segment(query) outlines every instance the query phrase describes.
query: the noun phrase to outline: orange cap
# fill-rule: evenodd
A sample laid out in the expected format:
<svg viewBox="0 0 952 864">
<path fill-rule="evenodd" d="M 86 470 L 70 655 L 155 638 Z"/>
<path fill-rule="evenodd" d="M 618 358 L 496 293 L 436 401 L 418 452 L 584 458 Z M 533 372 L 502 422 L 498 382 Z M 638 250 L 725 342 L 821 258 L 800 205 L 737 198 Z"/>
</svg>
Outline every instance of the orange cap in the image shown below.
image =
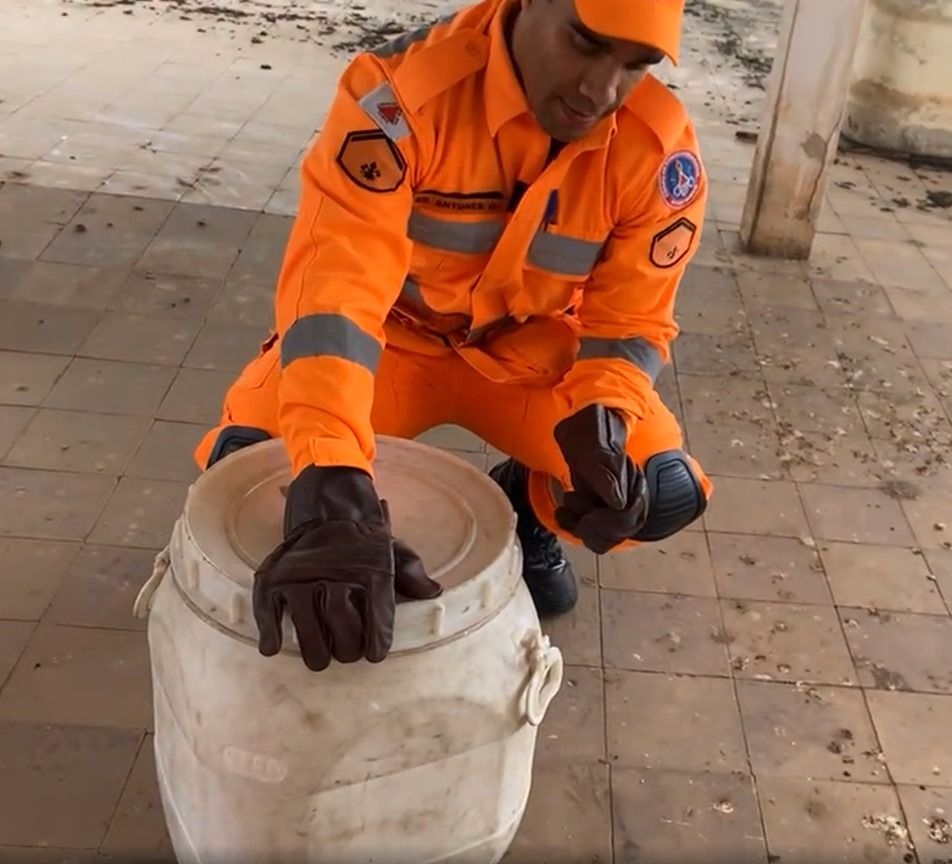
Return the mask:
<svg viewBox="0 0 952 864">
<path fill-rule="evenodd" d="M 577 16 L 587 28 L 600 35 L 648 45 L 663 51 L 676 64 L 678 59 L 684 0 L 574 0 Z"/>
</svg>

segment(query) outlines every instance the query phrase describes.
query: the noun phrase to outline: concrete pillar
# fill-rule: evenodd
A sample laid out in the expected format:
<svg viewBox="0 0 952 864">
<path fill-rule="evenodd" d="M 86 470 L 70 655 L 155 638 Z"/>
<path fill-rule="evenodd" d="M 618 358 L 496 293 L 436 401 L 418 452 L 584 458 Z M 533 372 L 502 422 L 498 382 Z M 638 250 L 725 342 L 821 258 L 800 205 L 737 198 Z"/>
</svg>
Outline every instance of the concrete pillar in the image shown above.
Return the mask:
<svg viewBox="0 0 952 864">
<path fill-rule="evenodd" d="M 852 139 L 876 148 L 926 156 L 952 157 L 952 0 L 869 0 L 857 51 L 854 73 L 843 132 Z"/>
<path fill-rule="evenodd" d="M 828 168 L 836 154 L 858 36 L 866 0 L 787 0 L 777 52 L 774 60 L 741 227 L 743 243 L 750 252 L 767 256 L 808 259 L 815 232 L 815 226 L 825 193 Z"/>
</svg>

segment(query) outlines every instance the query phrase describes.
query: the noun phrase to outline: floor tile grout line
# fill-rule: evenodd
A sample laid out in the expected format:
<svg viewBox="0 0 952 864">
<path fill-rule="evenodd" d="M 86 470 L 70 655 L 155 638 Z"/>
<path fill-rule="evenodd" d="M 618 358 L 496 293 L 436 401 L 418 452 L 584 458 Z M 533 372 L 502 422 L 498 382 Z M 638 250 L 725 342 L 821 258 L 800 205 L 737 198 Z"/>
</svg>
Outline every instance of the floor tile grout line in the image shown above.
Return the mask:
<svg viewBox="0 0 952 864">
<path fill-rule="evenodd" d="M 799 534 L 778 534 L 771 532 L 759 532 L 736 531 L 713 528 L 707 528 L 708 533 L 732 537 L 763 538 L 773 540 L 799 540 L 800 544 L 809 548 L 814 548 L 808 543 L 804 543 L 804 538 Z M 885 543 L 873 540 L 855 540 L 832 537 L 814 537 L 816 544 L 823 543 L 844 543 L 851 546 L 866 546 L 881 547 L 889 549 L 907 549 L 911 552 L 916 549 L 921 548 L 918 543 Z M 858 491 L 870 491 L 867 487 L 859 486 L 833 486 L 829 484 L 803 483 L 804 487 L 821 485 L 836 489 L 848 489 Z M 926 546 L 926 552 L 930 549 L 937 550 L 942 547 Z M 753 479 L 748 477 L 731 478 L 731 479 L 748 480 Z M 724 474 L 716 474 L 714 478 L 723 478 Z M 758 482 L 755 477 L 752 482 Z M 766 481 L 762 482 L 778 482 L 780 481 Z"/>
<path fill-rule="evenodd" d="M 784 608 L 829 609 L 837 612 L 848 609 L 867 611 L 879 611 L 911 618 L 948 619 L 948 613 L 923 612 L 906 609 L 900 609 L 878 605 L 822 603 L 728 596 L 698 595 L 664 591 L 628 590 L 610 588 L 606 590 L 624 595 L 647 595 L 655 597 L 671 597 L 710 601 L 715 601 L 720 605 L 741 602 L 745 604 Z M 92 542 L 85 538 L 28 534 L 24 533 L 0 533 L 0 541 L 43 542 L 76 545 L 78 554 L 80 547 L 100 548 L 117 551 L 132 551 L 154 553 L 160 552 L 161 546 L 102 542 Z M 650 674 L 671 674 L 686 677 L 710 677 L 723 678 L 732 676 L 707 673 L 675 672 L 609 665 L 604 660 L 600 666 L 576 662 L 571 664 L 590 668 Z M 177 486 L 186 487 L 194 481 L 170 480 L 124 475 L 110 475 L 118 482 L 124 479 L 171 483 Z M 820 686 L 832 686 L 854 689 L 857 685 L 846 685 L 838 683 L 808 682 Z M 7 618 L 0 616 L 1 621 L 21 621 L 27 619 Z M 768 683 L 796 683 L 791 681 L 775 679 Z M 58 474 L 74 472 L 50 471 Z M 48 469 L 25 469 L 43 471 Z M 84 476 L 104 476 L 100 475 L 79 475 Z M 19 468 L 21 466 L 2 466 Z M 756 680 L 741 678 L 737 680 Z"/>
<path fill-rule="evenodd" d="M 903 320 L 903 332 L 907 343 L 912 353 L 916 360 L 916 364 L 919 370 L 922 374 L 932 396 L 936 398 L 947 422 L 952 425 L 952 399 L 947 400 L 939 395 L 940 388 L 933 385 L 931 380 L 926 372 L 923 360 L 927 359 L 932 360 L 937 358 L 923 358 L 916 349 L 914 344 L 909 334 L 909 330 L 914 322 L 910 322 Z M 950 223 L 950 231 L 952 231 L 952 223 Z M 939 362 L 943 362 L 940 358 Z"/>
<path fill-rule="evenodd" d="M 48 620 L 44 617 L 33 621 L 24 621 L 17 619 L 0 619 L 0 623 L 19 623 L 34 624 L 37 630 L 41 628 L 46 629 L 55 628 L 68 631 L 83 633 L 93 632 L 102 634 L 113 633 L 138 636 L 146 636 L 146 631 L 142 628 L 79 624 Z M 49 613 L 49 607 L 44 611 L 44 616 Z M 57 594 L 64 587 L 65 583 L 57 590 Z"/>
<path fill-rule="evenodd" d="M 4 678 L 0 678 L 0 698 L 2 698 L 6 685 L 8 685 L 23 662 L 28 650 L 35 640 L 39 638 L 39 633 L 41 621 L 34 622 L 28 622 L 34 625 L 28 638 L 24 644 L 15 661 L 10 667 L 9 673 Z M 49 605 L 44 613 L 48 612 Z"/>
<path fill-rule="evenodd" d="M 604 620 L 602 600 L 602 556 L 592 553 L 594 558 L 595 569 L 596 611 L 598 622 L 599 648 L 599 678 L 601 685 L 603 754 L 608 771 L 608 784 L 607 795 L 608 801 L 609 847 L 612 864 L 616 863 L 615 841 L 614 775 L 612 769 L 612 760 L 609 753 L 608 686 L 606 675 Z"/>
<path fill-rule="evenodd" d="M 899 785 L 895 777 L 884 748 L 881 734 L 870 706 L 868 694 L 873 690 L 879 690 L 879 688 L 869 688 L 860 686 L 860 690 L 870 729 L 872 730 L 878 753 L 881 758 L 881 763 L 889 781 L 888 785 L 893 790 L 903 825 L 908 829 L 911 823 L 906 812 L 906 808 L 899 791 Z M 918 855 L 911 834 L 908 842 L 913 845 L 913 855 Z M 853 651 L 847 639 L 847 645 L 851 658 L 853 658 Z"/>
<path fill-rule="evenodd" d="M 875 428 L 871 422 L 876 419 L 870 415 L 868 411 L 863 411 L 859 401 L 861 396 L 873 396 L 885 399 L 892 393 L 887 389 L 878 390 L 848 388 L 857 406 L 860 418 L 865 427 L 867 436 L 871 442 L 879 441 L 894 444 L 898 442 L 894 437 L 876 436 L 872 434 Z M 925 372 L 925 368 L 922 364 L 922 359 L 913 351 L 913 355 L 917 369 L 922 374 L 924 383 L 929 387 L 929 392 L 938 402 L 943 416 L 947 424 L 952 424 L 952 410 L 948 409 L 931 384 Z"/>
<path fill-rule="evenodd" d="M 72 540 L 70 541 L 53 541 L 59 543 L 67 543 L 72 547 L 63 568 L 63 583 L 66 579 L 66 575 L 75 564 L 86 545 L 82 540 Z M 62 586 L 62 582 L 50 595 L 38 618 L 32 621 L 38 626 L 42 623 L 52 606 L 55 598 Z M 15 540 L 21 538 L 0 536 L 0 544 L 5 540 Z M 23 620 L 21 619 L 2 619 L 5 620 Z M 0 685 L 0 690 L 2 690 L 2 685 Z"/>
<path fill-rule="evenodd" d="M 38 849 L 68 852 L 89 853 L 89 855 L 98 857 L 98 849 L 88 846 L 71 846 L 67 847 L 59 846 L 54 847 L 50 846 L 43 846 L 39 847 L 34 844 L 24 845 L 21 843 L 5 843 L 0 846 L 0 851 L 5 852 L 12 850 L 21 850 L 24 852 L 36 852 Z M 68 858 L 62 858 L 58 860 L 66 864 L 71 864 L 75 859 L 72 857 Z M 109 859 L 103 858 L 101 864 L 108 864 Z M 96 864 L 100 864 L 97 860 Z"/>
<path fill-rule="evenodd" d="M 103 832 L 96 846 L 96 850 L 100 852 L 108 836 L 131 781 L 135 767 L 146 744 L 149 734 L 146 729 L 141 729 L 140 739 L 134 755 L 130 763 L 126 776 L 113 806 L 111 810 L 109 818 L 104 827 Z"/>
<path fill-rule="evenodd" d="M 747 726 L 741 704 L 739 679 L 735 674 L 733 653 L 730 642 L 724 603 L 718 583 L 715 576 L 715 589 L 728 663 L 728 672 L 736 715 L 744 745 L 748 773 L 760 821 L 764 849 L 768 862 L 772 861 L 766 817 L 766 803 L 762 797 L 757 776 L 754 770 L 753 757 Z M 736 269 L 731 268 L 731 273 L 738 303 L 742 313 L 749 341 L 753 349 L 755 358 L 759 358 L 761 354 L 756 338 L 749 305 L 741 288 Z M 763 366 L 758 364 L 760 387 L 767 395 L 770 411 L 773 418 L 772 438 L 779 447 L 781 430 L 776 401 L 773 397 Z M 715 559 L 709 531 L 705 530 L 705 539 L 708 549 L 709 560 L 713 563 Z M 785 482 L 792 482 L 788 466 L 781 463 L 782 475 L 787 478 Z M 728 248 L 728 257 L 733 259 Z M 814 291 L 810 285 L 811 295 Z M 806 520 L 805 510 L 803 515 Z"/>
<path fill-rule="evenodd" d="M 0 411 L 6 408 L 21 408 L 29 414 L 23 425 L 10 442 L 9 446 L 5 447 L 0 447 L 0 467 L 5 467 L 5 461 L 16 446 L 19 441 L 36 418 L 40 410 L 39 406 L 12 406 L 0 405 Z"/>
<path fill-rule="evenodd" d="M 868 694 L 872 688 L 861 687 L 860 689 L 867 718 L 874 737 L 878 753 L 882 758 L 881 764 L 885 770 L 890 785 L 897 789 L 897 798 L 898 796 L 898 785 L 893 775 L 892 769 L 886 756 L 879 729 L 876 724 L 874 716 L 869 703 Z M 937 694 L 919 694 L 922 695 L 939 695 Z"/>
<path fill-rule="evenodd" d="M 18 403 L 0 403 L 0 409 L 9 408 L 23 408 L 34 409 L 35 411 L 90 415 L 105 417 L 119 417 L 132 419 L 149 420 L 186 425 L 193 425 L 204 426 L 208 424 L 202 422 L 179 420 L 165 420 L 144 414 L 133 414 L 96 410 L 92 411 L 81 408 L 69 407 L 57 407 L 49 405 L 44 403 L 26 405 Z M 181 367 L 194 371 L 226 372 L 231 370 L 212 370 L 196 367 Z M 65 472 L 69 473 L 102 473 L 100 472 Z M 42 470 L 60 470 L 58 469 L 38 469 Z M 177 367 L 162 367 L 170 369 Z M 82 359 L 94 359 L 92 358 L 78 358 Z M 109 361 L 113 362 L 124 362 L 122 361 Z"/>
<path fill-rule="evenodd" d="M 48 94 L 59 85 L 63 81 L 58 81 L 34 96 L 28 99 L 28 101 L 20 105 L 11 112 L 9 116 L 14 117 L 24 108 L 40 99 Z"/>
<path fill-rule="evenodd" d="M 867 688 L 862 682 L 857 656 L 848 637 L 840 606 L 834 606 L 835 612 L 839 626 L 862 697 L 867 719 L 873 732 L 879 754 L 883 757 L 882 762 L 891 785 L 896 785 L 886 758 L 878 728 L 877 729 L 867 696 L 867 689 L 874 689 L 878 690 L 883 688 Z M 833 591 L 826 565 L 821 556 L 821 564 L 832 597 Z"/>
<path fill-rule="evenodd" d="M 28 180 L 30 170 L 37 160 L 29 158 L 0 156 L 0 161 L 6 160 L 25 163 L 18 168 L 11 169 L 6 171 L 6 176 L 0 176 L 0 188 L 6 185 L 28 185 L 21 182 L 23 178 L 14 175 L 16 171 L 21 175 L 25 175 Z M 0 117 L 0 124 L 4 118 Z"/>
<path fill-rule="evenodd" d="M 605 668 L 605 672 L 612 672 L 638 676 L 657 676 L 681 679 L 695 679 L 717 681 L 733 681 L 785 687 L 816 688 L 831 688 L 848 691 L 856 691 L 862 687 L 859 683 L 851 684 L 810 679 L 783 679 L 779 678 L 759 679 L 754 676 L 738 676 L 728 672 L 721 674 L 705 672 L 701 673 L 676 672 L 659 670 L 643 669 L 633 669 L 610 666 Z M 925 695 L 947 696 L 952 700 L 952 693 L 923 693 L 919 691 L 909 691 Z M 587 664 L 573 663 L 574 667 Z M 598 668 L 590 666 L 588 668 Z"/>
<path fill-rule="evenodd" d="M 603 590 L 624 595 L 645 595 L 655 597 L 666 597 L 677 599 L 699 600 L 731 603 L 740 602 L 749 605 L 766 605 L 780 607 L 788 607 L 824 609 L 856 609 L 866 611 L 880 611 L 896 615 L 913 616 L 923 618 L 949 618 L 948 612 L 929 612 L 879 605 L 851 603 L 837 603 L 832 596 L 830 602 L 821 602 L 775 598 L 696 594 L 679 591 L 668 591 L 657 589 L 646 589 L 640 588 L 626 589 L 607 587 Z M 906 549 L 907 547 L 887 547 L 882 548 L 893 548 Z M 872 544 L 854 544 L 858 546 L 874 545 Z"/>
<path fill-rule="evenodd" d="M 837 622 L 837 626 L 847 650 L 854 676 L 859 686 L 861 680 L 855 659 L 835 597 L 827 566 L 819 548 L 820 543 L 827 538 L 817 538 L 810 516 L 802 488 L 805 484 L 797 481 L 793 481 L 815 557 L 819 565 Z M 840 374 L 843 389 L 848 395 L 850 405 L 855 411 L 866 432 L 866 438 L 869 448 L 873 447 L 869 426 L 867 419 L 860 407 L 858 397 L 850 386 L 850 382 L 842 365 L 837 370 Z M 841 352 L 832 333 L 830 313 L 820 305 L 813 282 L 809 281 L 810 290 L 818 309 L 824 330 L 830 333 L 837 360 L 841 361 Z M 882 285 L 850 234 L 852 244 L 863 262 L 872 273 L 882 292 Z M 904 512 L 903 519 L 910 531 L 910 537 L 915 538 Z M 867 706 L 867 714 L 872 724 L 872 719 Z"/>
<path fill-rule="evenodd" d="M 840 611 L 842 607 L 835 603 L 835 596 L 827 565 L 818 548 L 817 556 L 831 597 L 834 601 L 834 611 L 840 632 L 844 642 L 862 698 L 869 726 L 873 733 L 878 752 L 882 758 L 882 764 L 899 806 L 904 825 L 908 827 L 909 824 L 893 773 L 884 750 L 880 733 L 871 710 L 867 693 L 868 688 L 862 685 L 862 680 L 856 654 L 847 634 L 845 623 Z M 903 509 L 903 518 L 909 528 L 911 536 L 915 539 L 915 534 Z"/>
<path fill-rule="evenodd" d="M 9 667 L 9 671 L 4 675 L 0 675 L 0 696 L 1 698 L 6 685 L 12 680 L 14 673 L 20 664 L 27 651 L 28 647 L 36 636 L 36 632 L 39 628 L 39 622 L 25 622 L 17 620 L 12 621 L 4 619 L 3 623 L 12 623 L 32 625 L 30 634 L 23 644 L 20 650 L 16 655 Z"/>
<path fill-rule="evenodd" d="M 146 419 L 159 419 L 163 420 L 166 418 L 157 418 L 152 414 L 137 413 L 132 414 L 116 411 L 87 411 L 81 408 L 71 408 L 55 406 L 47 402 L 48 396 L 41 402 L 25 405 L 21 403 L 0 403 L 0 408 L 33 407 L 40 410 L 62 412 L 93 414 L 104 416 Z M 169 420 L 164 422 L 190 423 L 194 425 L 195 421 L 177 420 Z M 217 370 L 203 370 L 186 367 L 194 371 L 219 371 Z M 68 471 L 64 473 L 89 473 L 87 472 L 72 472 Z M 171 370 L 176 367 L 160 367 Z M 90 358 L 73 358 L 86 360 Z"/>
<path fill-rule="evenodd" d="M 743 777 L 749 780 L 756 776 L 763 780 L 777 780 L 801 784 L 805 784 L 819 782 L 834 785 L 846 786 L 855 785 L 879 787 L 902 786 L 915 786 L 927 784 L 905 783 L 896 784 L 881 779 L 841 778 L 818 776 L 809 776 L 779 773 L 773 770 L 760 772 L 756 775 L 745 775 L 742 769 L 719 768 L 715 770 L 701 767 L 681 767 L 653 765 L 620 759 L 615 767 L 627 771 L 638 771 L 648 774 L 670 774 L 682 776 L 694 776 L 699 775 L 725 777 Z M 948 789 L 952 793 L 952 782 L 945 785 L 934 785 L 934 788 Z"/>
<path fill-rule="evenodd" d="M 764 850 L 769 853 L 767 842 L 766 823 L 753 765 L 752 752 L 740 700 L 738 679 L 735 673 L 729 638 L 729 633 L 719 586 L 715 576 L 714 581 L 720 628 L 724 643 L 723 648 L 727 663 L 727 678 L 730 682 L 734 708 L 744 746 L 747 772 L 757 809 L 762 831 Z M 705 542 L 712 567 L 715 559 L 710 540 L 710 532 L 705 531 Z"/>
<path fill-rule="evenodd" d="M 38 262 L 42 260 L 44 255 L 53 243 L 62 235 L 66 228 L 88 203 L 90 198 L 94 194 L 92 191 L 80 190 L 62 190 L 72 192 L 77 191 L 82 192 L 83 196 L 81 203 L 62 224 L 58 223 L 59 229 L 55 233 L 38 253 L 33 260 Z M 22 184 L 27 188 L 37 188 L 27 184 Z M 35 162 L 42 160 L 34 160 Z"/>
<path fill-rule="evenodd" d="M 928 556 L 928 550 L 924 550 L 926 554 L 923 555 L 927 567 L 931 575 L 931 580 L 939 595 L 946 607 L 949 616 L 952 617 L 952 592 L 948 593 L 944 590 L 938 578 L 940 574 L 936 570 L 940 568 L 933 568 Z"/>
<path fill-rule="evenodd" d="M 67 352 L 61 351 L 25 350 L 0 347 L 0 353 L 24 354 L 31 356 L 66 358 L 70 360 L 90 360 L 102 362 L 126 364 L 131 366 L 169 369 L 179 367 L 180 363 L 168 363 L 102 356 L 97 354 L 83 353 L 83 345 L 73 351 Z M 128 313 L 105 309 L 104 313 L 90 331 L 90 335 L 106 315 L 112 312 L 118 315 L 139 315 L 139 317 L 165 317 L 171 321 L 185 321 L 189 319 L 170 316 L 149 316 L 138 313 Z M 209 322 L 203 320 L 200 328 Z M 0 301 L 0 307 L 7 301 Z M 194 346 L 191 342 L 189 350 Z M 48 304 L 55 307 L 57 304 Z M 70 307 L 74 308 L 86 308 L 84 307 Z"/>
<path fill-rule="evenodd" d="M 264 213 L 263 209 L 259 211 L 255 211 L 255 219 L 251 223 L 248 230 L 237 245 L 237 251 L 221 283 L 220 289 L 215 301 L 216 303 L 224 291 L 225 287 L 235 270 L 247 244 L 255 229 L 263 219 Z M 277 281 L 280 275 L 275 273 L 268 287 L 271 291 L 272 295 L 272 302 L 277 288 Z M 209 306 L 209 310 L 213 307 Z"/>
<path fill-rule="evenodd" d="M 40 262 L 71 265 L 73 262 L 53 260 L 42 257 L 49 251 L 49 247 L 63 235 L 69 225 L 92 201 L 93 196 L 107 197 L 111 199 L 131 199 L 156 204 L 168 204 L 169 208 L 167 214 L 149 237 L 148 241 L 136 260 L 140 260 L 142 255 L 168 221 L 177 203 L 168 199 L 152 198 L 130 194 L 117 194 L 106 191 L 100 192 L 104 179 L 96 189 L 85 193 L 86 197 L 81 205 L 60 229 L 34 260 Z M 110 176 L 116 172 L 112 168 Z"/>
<path fill-rule="evenodd" d="M 636 771 L 641 773 L 661 775 L 666 774 L 690 777 L 699 775 L 748 780 L 753 788 L 755 800 L 759 807 L 759 792 L 758 783 L 765 781 L 803 785 L 819 783 L 843 787 L 856 786 L 898 790 L 899 786 L 914 786 L 923 784 L 897 784 L 890 780 L 855 778 L 844 779 L 827 776 L 808 776 L 778 773 L 773 771 L 744 774 L 743 770 L 737 769 L 732 771 L 723 769 L 712 771 L 708 769 L 665 767 L 620 760 L 611 767 L 625 771 Z M 761 818 L 761 824 L 766 847 L 766 822 Z M 952 785 L 938 786 L 932 788 L 946 789 L 952 794 Z"/>
<path fill-rule="evenodd" d="M 131 476 L 128 473 L 134 464 L 148 441 L 149 437 L 156 428 L 158 423 L 162 422 L 153 417 L 150 421 L 145 433 L 131 455 L 128 457 L 120 475 L 120 479 Z M 161 479 L 159 478 L 130 478 L 133 479 Z"/>
<path fill-rule="evenodd" d="M 883 293 L 896 320 L 903 322 L 904 330 L 907 323 L 905 319 L 900 315 L 886 289 L 887 285 L 882 280 L 876 270 L 868 260 L 854 237 L 850 235 L 855 250 L 860 259 L 872 275 L 875 283 Z M 903 244 L 919 250 L 920 255 L 940 281 L 945 283 L 945 279 L 928 257 L 913 243 L 913 239 L 910 234 L 909 240 Z M 900 286 L 887 286 L 890 287 L 902 287 Z M 907 228 L 905 233 L 909 233 Z"/>
</svg>

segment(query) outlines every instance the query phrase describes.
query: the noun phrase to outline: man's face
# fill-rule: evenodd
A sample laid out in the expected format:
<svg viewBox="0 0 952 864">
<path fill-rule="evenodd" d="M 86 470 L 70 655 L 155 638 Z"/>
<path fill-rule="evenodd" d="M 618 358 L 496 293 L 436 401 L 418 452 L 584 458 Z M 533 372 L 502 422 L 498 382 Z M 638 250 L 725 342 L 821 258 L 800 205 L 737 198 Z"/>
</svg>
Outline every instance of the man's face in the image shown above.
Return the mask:
<svg viewBox="0 0 952 864">
<path fill-rule="evenodd" d="M 650 66 L 661 61 L 664 55 L 658 50 L 642 44 L 604 37 L 587 29 L 577 17 L 573 0 L 520 0 L 520 7 L 512 38 L 512 54 L 530 106 L 542 128 L 554 139 L 566 142 L 583 136 L 604 117 L 616 111 L 646 74 Z"/>
</svg>

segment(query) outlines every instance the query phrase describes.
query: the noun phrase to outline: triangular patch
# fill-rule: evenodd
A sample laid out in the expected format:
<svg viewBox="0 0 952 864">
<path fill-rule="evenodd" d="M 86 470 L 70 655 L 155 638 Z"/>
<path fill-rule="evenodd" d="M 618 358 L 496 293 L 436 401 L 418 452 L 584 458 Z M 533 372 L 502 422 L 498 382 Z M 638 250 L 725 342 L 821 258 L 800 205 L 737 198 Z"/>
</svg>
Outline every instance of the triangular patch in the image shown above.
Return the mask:
<svg viewBox="0 0 952 864">
<path fill-rule="evenodd" d="M 383 103 L 378 106 L 378 113 L 387 123 L 392 125 L 398 122 L 402 116 L 402 110 L 398 104 L 394 103 Z"/>
<path fill-rule="evenodd" d="M 388 82 L 384 81 L 358 101 L 360 106 L 378 128 L 382 130 L 390 140 L 396 142 L 410 134 L 410 129 L 406 121 L 405 114 L 392 88 Z"/>
</svg>

